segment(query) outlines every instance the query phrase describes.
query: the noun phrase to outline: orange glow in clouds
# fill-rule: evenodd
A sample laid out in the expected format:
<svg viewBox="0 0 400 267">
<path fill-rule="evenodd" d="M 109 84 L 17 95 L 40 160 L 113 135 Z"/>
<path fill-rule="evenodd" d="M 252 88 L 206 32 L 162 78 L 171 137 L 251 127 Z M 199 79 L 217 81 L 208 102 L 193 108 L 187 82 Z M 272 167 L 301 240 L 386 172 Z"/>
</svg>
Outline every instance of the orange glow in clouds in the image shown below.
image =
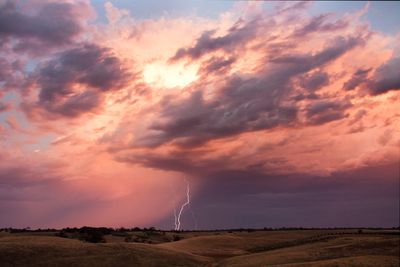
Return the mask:
<svg viewBox="0 0 400 267">
<path fill-rule="evenodd" d="M 104 226 L 147 226 L 170 220 L 173 228 L 173 206 L 185 199 L 184 177 L 191 182 L 192 200 L 205 186 L 221 181 L 208 179 L 220 173 L 244 173 L 268 175 L 304 175 L 328 177 L 335 173 L 370 166 L 379 166 L 396 162 L 400 143 L 399 88 L 390 84 L 393 77 L 385 78 L 396 58 L 400 43 L 394 38 L 373 30 L 361 18 L 368 8 L 341 16 L 333 14 L 316 18 L 309 14 L 306 7 L 279 8 L 262 11 L 261 5 L 250 2 L 244 12 L 236 6 L 213 19 L 193 15 L 177 17 L 166 15 L 156 19 L 138 20 L 126 10 L 119 9 L 109 2 L 105 4 L 107 23 L 92 24 L 93 15 L 88 1 L 78 1 L 89 9 L 85 14 L 75 11 L 65 17 L 77 16 L 79 24 L 69 38 L 53 43 L 56 35 L 42 44 L 35 37 L 13 36 L 9 38 L 26 38 L 3 54 L 10 56 L 0 66 L 25 65 L 30 54 L 37 65 L 31 73 L 21 74 L 24 70 L 0 69 L 0 77 L 12 77 L 4 83 L 9 91 L 0 92 L 0 177 L 12 184 L 4 192 L 22 201 L 4 204 L 6 210 L 26 211 L 31 220 L 31 227 L 43 226 L 42 217 L 49 216 L 46 227 L 93 225 Z M 44 55 L 35 50 L 20 56 L 18 49 L 28 49 L 39 45 L 50 49 Z M 1 105 L 12 90 L 18 91 L 18 101 L 9 106 Z M 46 5 L 47 1 L 34 1 L 35 5 Z M 60 206 L 65 207 L 65 213 L 58 212 Z M 85 68 L 89 59 L 95 63 Z M 9 173 L 17 173 L 11 181 Z"/>
<path fill-rule="evenodd" d="M 164 88 L 184 87 L 194 81 L 198 78 L 197 73 L 198 69 L 196 66 L 190 65 L 186 66 L 182 63 L 176 64 L 166 64 L 162 62 L 156 62 L 145 65 L 143 73 L 144 81 L 150 85 L 155 87 Z"/>
</svg>

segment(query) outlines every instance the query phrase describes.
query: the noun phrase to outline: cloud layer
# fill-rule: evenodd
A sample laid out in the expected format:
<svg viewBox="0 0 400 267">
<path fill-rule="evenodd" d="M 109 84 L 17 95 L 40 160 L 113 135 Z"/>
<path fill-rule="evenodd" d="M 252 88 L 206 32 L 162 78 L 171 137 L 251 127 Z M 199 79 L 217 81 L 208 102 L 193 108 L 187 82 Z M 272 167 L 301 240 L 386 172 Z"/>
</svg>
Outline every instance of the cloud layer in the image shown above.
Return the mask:
<svg viewBox="0 0 400 267">
<path fill-rule="evenodd" d="M 0 190 L 0 211 L 8 216 L 0 220 L 0 226 L 41 227 L 85 225 L 133 226 L 156 225 L 168 228 L 174 207 L 183 199 L 183 177 L 188 178 L 193 188 L 193 208 L 201 217 L 200 227 L 328 226 L 392 226 L 398 221 L 395 200 L 399 193 L 393 189 L 398 183 L 398 178 L 399 115 L 397 105 L 400 99 L 398 39 L 373 31 L 363 17 L 367 9 L 341 15 L 332 13 L 310 15 L 310 3 L 277 3 L 265 8 L 262 3 L 240 3 L 216 18 L 172 16 L 142 20 L 133 18 L 127 10 L 120 9 L 109 2 L 105 4 L 107 22 L 96 20 L 96 12 L 88 1 L 45 1 L 19 2 L 6 0 L 0 3 Z M 342 210 L 348 213 L 343 220 L 330 218 Z M 332 223 L 314 214 L 326 214 Z M 372 210 L 381 220 L 365 214 Z"/>
</svg>

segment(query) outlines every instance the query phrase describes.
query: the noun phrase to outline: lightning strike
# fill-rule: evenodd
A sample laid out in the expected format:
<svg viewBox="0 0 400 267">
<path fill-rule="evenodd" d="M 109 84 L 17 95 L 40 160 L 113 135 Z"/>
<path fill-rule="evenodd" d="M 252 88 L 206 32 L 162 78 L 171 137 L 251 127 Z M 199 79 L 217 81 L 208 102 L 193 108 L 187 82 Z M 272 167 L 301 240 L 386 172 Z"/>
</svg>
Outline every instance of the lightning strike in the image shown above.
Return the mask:
<svg viewBox="0 0 400 267">
<path fill-rule="evenodd" d="M 186 202 L 181 205 L 178 215 L 176 212 L 176 209 L 174 208 L 175 226 L 175 231 L 179 231 L 181 226 L 181 220 L 180 222 L 181 216 L 185 207 L 190 204 L 190 185 L 186 178 L 185 180 L 186 184 Z"/>
</svg>

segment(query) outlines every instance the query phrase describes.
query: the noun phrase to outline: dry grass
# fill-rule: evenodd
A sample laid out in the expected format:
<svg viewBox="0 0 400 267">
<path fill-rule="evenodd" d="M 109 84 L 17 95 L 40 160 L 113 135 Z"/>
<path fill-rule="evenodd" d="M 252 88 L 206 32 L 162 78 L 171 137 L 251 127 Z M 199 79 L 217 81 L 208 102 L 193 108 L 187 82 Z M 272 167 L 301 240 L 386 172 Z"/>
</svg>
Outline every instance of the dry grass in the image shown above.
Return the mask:
<svg viewBox="0 0 400 267">
<path fill-rule="evenodd" d="M 200 256 L 193 255 L 183 252 L 179 252 L 161 248 L 147 244 L 127 243 L 93 244 L 65 238 L 37 236 L 18 236 L 16 237 L 6 237 L 0 238 L 0 266 L 6 267 L 17 266 L 183 266 L 204 266 L 208 261 Z"/>
<path fill-rule="evenodd" d="M 294 231 L 290 232 L 284 231 L 276 231 L 272 232 L 264 231 L 256 231 L 254 232 L 236 232 L 230 233 L 226 232 L 219 234 L 214 233 L 207 235 L 189 238 L 176 242 L 166 243 L 158 245 L 161 247 L 184 251 L 199 255 L 216 258 L 217 259 L 235 256 L 245 254 L 250 250 L 258 247 L 274 245 L 280 243 L 309 237 L 317 234 L 317 231 Z"/>
<path fill-rule="evenodd" d="M 357 236 L 340 236 L 324 241 L 296 246 L 235 257 L 220 262 L 217 266 L 230 266 L 235 267 L 244 266 L 248 267 L 273 266 L 399 266 L 399 236 Z"/>
<path fill-rule="evenodd" d="M 326 238 L 327 231 L 257 231 L 253 232 L 192 232 L 178 233 L 184 239 L 180 241 L 155 244 L 125 243 L 122 236 L 106 236 L 107 243 L 99 244 L 87 243 L 74 239 L 40 235 L 0 233 L 0 266 L 107 266 L 180 266 L 235 267 L 244 266 L 248 267 L 275 266 L 399 266 L 399 235 L 365 234 L 340 234 L 330 235 Z M 177 233 L 166 233 L 163 238 L 167 240 Z M 161 242 L 160 236 L 155 235 L 153 242 L 157 243 Z M 142 233 L 130 233 L 138 236 Z"/>
</svg>

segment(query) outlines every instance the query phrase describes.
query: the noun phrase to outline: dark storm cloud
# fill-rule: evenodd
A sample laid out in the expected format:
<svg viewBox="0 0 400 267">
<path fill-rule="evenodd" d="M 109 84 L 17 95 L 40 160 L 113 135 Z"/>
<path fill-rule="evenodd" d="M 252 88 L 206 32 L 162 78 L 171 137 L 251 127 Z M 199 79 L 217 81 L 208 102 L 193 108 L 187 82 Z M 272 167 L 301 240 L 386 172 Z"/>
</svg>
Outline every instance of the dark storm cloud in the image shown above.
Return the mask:
<svg viewBox="0 0 400 267">
<path fill-rule="evenodd" d="M 40 66 L 38 71 L 33 75 L 40 89 L 38 104 L 48 111 L 71 117 L 77 116 L 81 113 L 92 110 L 100 104 L 101 93 L 110 90 L 117 90 L 125 86 L 131 77 L 130 73 L 123 67 L 122 63 L 109 49 L 92 44 L 84 44 L 79 47 L 67 50 L 59 54 L 51 60 Z M 83 91 L 78 93 L 74 90 L 74 85 L 78 85 L 82 87 Z"/>
<path fill-rule="evenodd" d="M 230 53 L 239 47 L 243 47 L 246 43 L 254 38 L 261 23 L 260 19 L 255 19 L 249 22 L 244 22 L 240 20 L 232 27 L 231 27 L 226 35 L 218 37 L 213 37 L 215 30 L 211 31 L 207 31 L 202 34 L 196 41 L 195 46 L 188 48 L 180 48 L 176 53 L 170 60 L 173 61 L 181 59 L 186 57 L 195 60 L 208 53 L 213 52 L 218 50 L 222 50 Z M 241 25 L 245 23 L 245 25 Z"/>
<path fill-rule="evenodd" d="M 377 95 L 385 93 L 392 90 L 400 90 L 400 57 L 392 57 L 389 61 L 377 68 L 371 77 L 367 77 L 372 69 L 361 69 L 354 73 L 352 77 L 348 81 L 344 83 L 343 88 L 345 90 L 352 90 L 361 85 L 366 88 L 371 95 Z"/>
<path fill-rule="evenodd" d="M 297 121 L 297 109 L 296 102 L 284 101 L 292 90 L 291 83 L 292 78 L 320 67 L 336 59 L 345 53 L 363 42 L 360 38 L 337 38 L 330 42 L 329 46 L 315 54 L 288 54 L 268 60 L 273 64 L 274 68 L 259 72 L 257 76 L 246 78 L 234 75 L 225 78 L 224 85 L 216 91 L 217 96 L 211 100 L 204 100 L 201 84 L 189 98 L 176 100 L 170 96 L 161 101 L 161 109 L 159 119 L 151 124 L 150 128 L 151 132 L 136 143 L 139 145 L 152 147 L 171 142 L 179 146 L 196 146 L 211 140 L 230 136 L 246 132 L 269 129 L 279 126 L 289 126 Z M 310 111 L 309 118 L 310 122 L 317 124 L 334 120 L 344 117 L 343 110 L 335 111 L 326 108 L 321 114 L 314 114 Z M 309 82 L 314 87 L 321 86 L 328 78 L 323 74 L 317 74 L 316 78 L 312 75 Z"/>
<path fill-rule="evenodd" d="M 18 188 L 36 186 L 52 183 L 54 182 L 56 177 L 51 177 L 51 175 L 43 175 L 43 173 L 40 173 L 32 168 L 27 166 L 23 166 L 19 165 L 20 166 L 0 166 L 0 188 Z"/>
<path fill-rule="evenodd" d="M 373 69 L 369 68 L 371 69 L 361 69 L 354 73 L 350 80 L 344 83 L 343 88 L 345 90 L 352 90 L 354 89 L 361 84 L 365 82 L 366 82 L 368 73 Z"/>
<path fill-rule="evenodd" d="M 208 170 L 209 166 L 205 169 L 206 164 L 202 161 L 195 160 L 194 162 L 193 158 L 194 154 L 187 152 L 172 152 L 165 156 L 163 155 L 147 153 L 144 155 L 139 156 L 135 154 L 125 155 L 116 157 L 116 161 L 124 162 L 141 165 L 150 168 L 163 170 L 172 171 L 182 172 L 188 174 L 198 174 L 202 170 Z M 209 164 L 218 164 L 218 162 L 214 161 L 210 161 Z"/>
<path fill-rule="evenodd" d="M 101 100 L 99 94 L 95 92 L 91 91 L 86 91 L 79 94 L 75 94 L 69 97 L 65 102 L 60 105 L 47 105 L 46 107 L 49 112 L 57 113 L 67 117 L 76 117 L 86 112 L 93 110 L 101 104 Z"/>
<path fill-rule="evenodd" d="M 294 96 L 293 99 L 295 101 L 300 101 L 306 99 L 315 100 L 321 98 L 318 95 L 313 92 L 312 92 L 308 94 L 301 94 L 303 93 Z"/>
<path fill-rule="evenodd" d="M 347 22 L 343 20 L 338 20 L 334 22 L 329 22 L 327 21 L 331 15 L 327 14 L 323 14 L 318 16 L 311 19 L 309 23 L 296 30 L 293 35 L 300 37 L 304 37 L 311 33 L 318 32 L 329 32 L 338 30 L 346 28 L 348 26 L 348 22 Z"/>
<path fill-rule="evenodd" d="M 14 38 L 13 43 L 15 50 L 29 51 L 37 53 L 44 50 L 48 46 L 50 47 L 64 45 L 72 43 L 74 38 L 83 30 L 79 18 L 79 14 L 83 11 L 80 9 L 88 9 L 88 7 L 80 4 L 62 3 L 46 3 L 40 6 L 39 10 L 34 14 L 26 14 L 22 12 L 16 1 L 9 0 L 0 6 L 0 41 L 3 42 L 10 38 Z"/>
<path fill-rule="evenodd" d="M 143 154 L 132 153 L 130 152 L 126 154 L 122 153 L 116 156 L 115 160 L 158 170 L 171 171 L 179 172 L 194 178 L 195 177 L 205 181 L 209 178 L 220 173 L 232 173 L 239 176 L 241 173 L 252 174 L 257 174 L 256 177 L 262 173 L 274 173 L 282 169 L 294 171 L 294 166 L 289 163 L 284 157 L 268 157 L 270 158 L 255 161 L 245 164 L 239 169 L 235 162 L 241 160 L 234 155 L 230 154 L 220 155 L 216 157 L 209 158 L 203 154 L 211 151 L 204 150 L 177 149 L 164 154 L 148 152 Z M 278 143 L 266 145 L 260 150 L 264 150 L 283 145 L 288 141 L 282 141 Z"/>
<path fill-rule="evenodd" d="M 313 55 L 307 54 L 302 54 L 284 55 L 276 57 L 271 59 L 271 62 L 276 63 L 290 64 L 294 67 L 297 67 L 298 71 L 302 71 L 304 72 L 323 65 L 341 56 L 348 51 L 357 46 L 364 44 L 364 39 L 356 37 L 337 37 L 329 42 L 329 46 L 317 53 Z"/>
<path fill-rule="evenodd" d="M 306 111 L 306 119 L 308 123 L 314 125 L 318 125 L 333 121 L 342 119 L 347 117 L 346 110 L 351 107 L 351 103 L 344 101 L 328 101 L 324 100 L 322 101 L 318 101 L 307 106 Z"/>
<path fill-rule="evenodd" d="M 219 74 L 220 74 L 226 71 L 237 59 L 234 57 L 227 58 L 216 57 L 212 57 L 212 58 L 202 63 L 202 68 L 201 66 L 200 72 L 206 75 L 217 72 Z"/>
<path fill-rule="evenodd" d="M 58 57 L 46 63 L 40 70 L 38 80 L 41 86 L 40 99 L 42 101 L 52 100 L 58 95 L 66 95 L 70 93 L 72 89 L 67 86 L 74 83 L 84 84 L 91 88 L 96 88 L 102 91 L 106 91 L 112 89 L 116 89 L 126 84 L 127 80 L 127 72 L 123 69 L 120 61 L 117 57 L 113 55 L 109 49 L 93 44 L 84 44 L 82 46 L 65 51 L 59 54 Z"/>
<path fill-rule="evenodd" d="M 150 135 L 144 139 L 144 143 L 156 145 L 175 140 L 175 144 L 181 146 L 195 146 L 212 139 L 221 138 L 244 132 L 266 129 L 287 124 L 295 120 L 297 113 L 296 107 L 290 106 L 280 106 L 279 103 L 274 103 L 273 98 L 269 99 L 266 97 L 274 92 L 264 92 L 260 90 L 259 98 L 255 99 L 251 95 L 242 100 L 240 91 L 246 88 L 250 91 L 261 87 L 265 80 L 252 79 L 246 80 L 236 77 L 230 80 L 226 85 L 225 90 L 229 91 L 228 87 L 236 91 L 237 94 L 227 94 L 227 92 L 223 92 L 218 100 L 208 102 L 204 100 L 202 91 L 198 91 L 192 94 L 189 99 L 185 99 L 179 102 L 171 103 L 163 107 L 161 120 L 152 123 L 151 130 L 161 133 L 156 135 Z M 167 119 L 167 123 L 162 119 Z"/>
<path fill-rule="evenodd" d="M 254 171 L 221 171 L 209 174 L 205 174 L 203 178 L 207 181 L 207 187 L 195 195 L 191 202 L 191 207 L 195 213 L 201 228 L 257 227 L 352 227 L 368 226 L 383 227 L 390 227 L 397 226 L 399 218 L 398 208 L 399 210 L 398 191 L 399 186 L 398 173 L 398 164 L 366 167 L 350 171 L 336 172 L 327 177 L 300 174 L 292 175 L 271 175 Z M 184 216 L 182 220 L 189 224 L 191 218 Z"/>
<path fill-rule="evenodd" d="M 317 72 L 310 75 L 306 75 L 300 78 L 300 85 L 305 89 L 311 91 L 315 91 L 329 84 L 329 76 L 327 73 L 323 72 Z"/>
<path fill-rule="evenodd" d="M 386 63 L 377 69 L 373 77 L 367 84 L 369 91 L 372 95 L 376 95 L 380 94 L 385 93 L 392 90 L 400 90 L 400 57 L 394 57 Z"/>
<path fill-rule="evenodd" d="M 121 154 L 115 157 L 117 161 L 140 165 L 150 168 L 168 171 L 175 171 L 199 177 L 221 170 L 228 163 L 232 156 L 230 155 L 226 155 L 212 158 L 212 159 L 205 158 L 203 154 L 205 151 L 202 150 L 198 151 L 187 149 L 181 149 L 172 151 L 167 154 L 153 153 L 149 152 L 139 155 L 135 153 Z"/>
</svg>

